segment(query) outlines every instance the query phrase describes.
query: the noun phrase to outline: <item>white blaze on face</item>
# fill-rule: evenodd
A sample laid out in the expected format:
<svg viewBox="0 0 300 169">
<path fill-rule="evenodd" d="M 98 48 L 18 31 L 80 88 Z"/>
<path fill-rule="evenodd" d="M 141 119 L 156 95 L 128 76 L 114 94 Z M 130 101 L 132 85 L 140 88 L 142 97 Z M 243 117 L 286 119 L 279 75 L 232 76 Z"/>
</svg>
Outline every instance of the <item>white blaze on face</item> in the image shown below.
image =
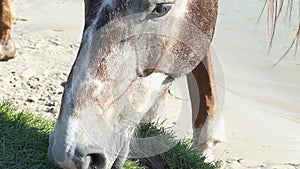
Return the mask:
<svg viewBox="0 0 300 169">
<path fill-rule="evenodd" d="M 101 8 L 103 8 L 107 6 L 110 6 L 112 9 L 114 6 L 114 1 L 116 0 L 103 0 L 102 3 Z"/>
<path fill-rule="evenodd" d="M 93 38 L 93 33 L 96 32 L 97 23 L 100 19 L 101 15 L 100 15 L 102 12 L 107 6 L 111 8 L 112 9 L 116 8 L 115 7 L 115 0 L 103 0 L 102 3 L 97 12 L 97 16 L 94 18 L 93 22 L 85 31 L 83 37 L 84 35 L 84 38 L 88 40 L 88 43 L 91 42 L 92 36 Z"/>
</svg>

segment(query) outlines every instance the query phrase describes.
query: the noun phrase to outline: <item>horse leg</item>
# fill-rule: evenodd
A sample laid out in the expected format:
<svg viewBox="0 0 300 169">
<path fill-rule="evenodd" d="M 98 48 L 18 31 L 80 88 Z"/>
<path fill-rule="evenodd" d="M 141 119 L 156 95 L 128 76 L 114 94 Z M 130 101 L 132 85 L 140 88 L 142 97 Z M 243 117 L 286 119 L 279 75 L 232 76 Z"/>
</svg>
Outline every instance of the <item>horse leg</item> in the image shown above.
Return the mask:
<svg viewBox="0 0 300 169">
<path fill-rule="evenodd" d="M 1 0 L 0 5 L 0 60 L 8 60 L 14 57 L 16 52 L 16 49 L 14 44 L 12 40 L 11 41 L 11 36 L 10 34 L 12 26 L 14 21 L 14 17 L 13 12 L 11 0 Z"/>
<path fill-rule="evenodd" d="M 206 156 L 206 162 L 213 162 L 214 158 L 212 152 L 213 149 L 218 143 L 226 140 L 224 126 L 224 121 L 223 114 L 219 111 L 217 103 L 217 97 L 215 81 L 212 67 L 212 63 L 211 58 L 209 50 L 207 55 L 197 67 L 191 73 L 187 75 L 190 96 L 192 107 L 193 119 L 193 145 L 202 155 Z"/>
</svg>

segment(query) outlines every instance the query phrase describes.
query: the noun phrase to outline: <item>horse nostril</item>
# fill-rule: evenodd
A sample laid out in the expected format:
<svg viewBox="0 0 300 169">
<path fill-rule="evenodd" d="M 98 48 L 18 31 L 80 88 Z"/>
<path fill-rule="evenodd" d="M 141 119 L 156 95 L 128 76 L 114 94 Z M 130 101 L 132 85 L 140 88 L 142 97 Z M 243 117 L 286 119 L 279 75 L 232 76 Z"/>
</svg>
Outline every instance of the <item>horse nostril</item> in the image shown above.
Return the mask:
<svg viewBox="0 0 300 169">
<path fill-rule="evenodd" d="M 150 75 L 155 72 L 156 69 L 152 68 L 148 68 L 150 69 L 146 69 L 142 72 L 138 72 L 137 75 L 140 77 L 146 77 Z"/>
<path fill-rule="evenodd" d="M 105 159 L 104 155 L 100 154 L 89 154 L 87 157 L 91 158 L 90 159 L 89 169 L 99 169 L 104 168 L 106 163 L 106 159 Z"/>
</svg>

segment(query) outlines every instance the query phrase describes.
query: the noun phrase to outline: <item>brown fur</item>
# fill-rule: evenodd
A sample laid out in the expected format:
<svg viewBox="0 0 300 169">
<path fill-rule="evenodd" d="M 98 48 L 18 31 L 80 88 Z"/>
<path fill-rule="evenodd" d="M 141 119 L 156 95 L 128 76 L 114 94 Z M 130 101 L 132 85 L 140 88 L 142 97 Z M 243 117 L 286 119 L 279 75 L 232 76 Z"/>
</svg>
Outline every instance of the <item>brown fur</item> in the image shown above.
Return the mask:
<svg viewBox="0 0 300 169">
<path fill-rule="evenodd" d="M 215 82 L 212 66 L 211 57 L 209 51 L 206 56 L 202 62 L 191 72 L 193 73 L 188 75 L 188 81 L 190 96 L 192 104 L 193 117 L 194 127 L 198 128 L 203 126 L 203 125 L 207 119 L 212 119 L 214 115 L 214 106 L 216 106 L 216 102 L 217 100 Z M 192 82 L 192 78 L 196 78 L 195 79 L 197 83 L 196 86 Z"/>
<path fill-rule="evenodd" d="M 206 56 L 203 60 L 192 72 L 192 74 L 189 74 L 188 77 L 190 96 L 192 104 L 193 118 L 194 127 L 199 128 L 204 124 L 207 119 L 213 118 L 214 111 L 213 109 L 216 104 L 216 94 L 215 83 L 210 55 L 209 50 Z M 209 39 L 213 38 L 217 17 L 218 9 L 218 0 L 212 0 L 200 1 L 194 0 L 194 2 L 189 4 L 187 16 L 188 22 L 191 22 L 197 26 Z M 197 86 L 192 86 L 191 79 L 194 77 L 197 83 Z"/>
<path fill-rule="evenodd" d="M 211 32 L 215 27 L 217 18 L 218 8 L 218 0 L 190 0 L 193 2 L 190 2 L 188 8 L 186 16 L 187 22 L 196 25 L 198 29 L 200 29 L 208 38 L 212 39 L 213 35 L 213 32 Z"/>
<path fill-rule="evenodd" d="M 0 51 L 0 60 L 7 60 L 13 58 L 16 52 L 14 45 L 11 39 L 11 35 L 10 34 L 11 30 L 14 20 L 13 11 L 12 7 L 11 0 L 1 0 L 0 5 L 0 45 L 7 46 L 7 47 L 12 46 L 12 49 L 8 49 L 7 51 Z"/>
</svg>

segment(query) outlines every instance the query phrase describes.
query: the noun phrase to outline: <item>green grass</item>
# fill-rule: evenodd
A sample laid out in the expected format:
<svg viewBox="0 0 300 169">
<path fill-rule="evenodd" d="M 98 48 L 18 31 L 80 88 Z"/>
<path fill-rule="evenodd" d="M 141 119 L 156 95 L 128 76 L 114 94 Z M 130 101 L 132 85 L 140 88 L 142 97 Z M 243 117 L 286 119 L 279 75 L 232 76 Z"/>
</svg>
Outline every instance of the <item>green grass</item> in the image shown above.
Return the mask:
<svg viewBox="0 0 300 169">
<path fill-rule="evenodd" d="M 19 113 L 9 104 L 5 103 L 0 105 L 0 169 L 55 169 L 47 161 L 47 151 L 49 135 L 54 128 L 55 122 L 45 120 L 25 111 Z M 203 162 L 204 159 L 198 155 L 196 151 L 190 148 L 190 141 L 176 141 L 177 144 L 169 151 L 153 157 L 142 159 L 129 159 L 124 166 L 123 169 L 161 169 L 213 169 L 216 168 Z M 152 124 L 146 124 L 141 126 L 139 136 L 144 137 L 155 136 L 161 134 L 166 135 L 166 138 L 175 141 L 172 133 L 166 131 L 162 128 L 158 128 Z"/>
<path fill-rule="evenodd" d="M 201 157 L 197 151 L 191 147 L 192 140 L 177 140 L 172 132 L 163 128 L 164 127 L 159 127 L 155 124 L 145 124 L 140 127 L 139 137 L 144 138 L 156 136 L 161 134 L 165 136 L 167 141 L 176 142 L 171 145 L 176 145 L 168 151 L 164 153 L 154 156 L 142 159 L 140 159 L 140 164 L 146 168 L 165 169 L 213 169 L 218 168 L 210 164 L 204 163 L 204 157 Z"/>
<path fill-rule="evenodd" d="M 29 113 L 23 112 L 17 114 L 15 109 L 11 108 L 10 104 L 1 104 L 0 107 L 0 169 L 4 168 L 31 169 L 47 169 L 52 167 L 47 163 L 46 159 L 48 140 L 49 133 L 50 133 L 54 126 L 54 122 L 51 122 L 37 118 L 33 115 Z"/>
</svg>

